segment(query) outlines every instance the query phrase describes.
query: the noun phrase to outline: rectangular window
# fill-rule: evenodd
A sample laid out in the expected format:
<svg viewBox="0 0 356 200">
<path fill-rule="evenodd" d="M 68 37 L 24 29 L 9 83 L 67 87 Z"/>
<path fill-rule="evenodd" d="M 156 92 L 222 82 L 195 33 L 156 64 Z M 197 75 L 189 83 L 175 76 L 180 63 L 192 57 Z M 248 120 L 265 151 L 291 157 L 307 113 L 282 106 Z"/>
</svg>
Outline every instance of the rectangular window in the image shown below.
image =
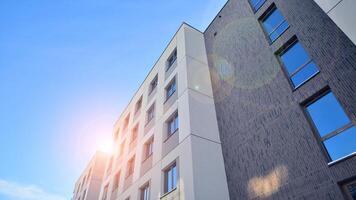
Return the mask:
<svg viewBox="0 0 356 200">
<path fill-rule="evenodd" d="M 318 67 L 312 60 L 308 54 L 297 40 L 295 40 L 295 41 L 279 54 L 280 59 L 282 62 L 285 68 L 292 83 L 294 88 L 296 88 L 300 86 L 319 72 L 319 68 Z"/>
<path fill-rule="evenodd" d="M 135 156 L 134 156 L 128 161 L 127 168 L 127 176 L 125 177 L 128 177 L 133 174 L 134 170 L 134 168 Z"/>
<path fill-rule="evenodd" d="M 151 138 L 145 143 L 144 148 L 144 160 L 151 156 L 153 153 L 153 141 L 154 141 L 153 137 Z"/>
<path fill-rule="evenodd" d="M 136 113 L 141 109 L 142 105 L 142 95 L 139 100 L 136 102 L 135 109 L 135 113 Z"/>
<path fill-rule="evenodd" d="M 119 156 L 123 156 L 124 152 L 125 142 L 125 140 L 121 143 L 120 148 Z"/>
<path fill-rule="evenodd" d="M 137 139 L 138 131 L 138 125 L 136 125 L 132 130 L 131 143 L 135 141 Z"/>
<path fill-rule="evenodd" d="M 124 121 L 123 130 L 126 130 L 129 124 L 129 120 L 130 116 L 129 114 L 125 119 Z"/>
<path fill-rule="evenodd" d="M 171 68 L 177 59 L 177 49 L 175 49 L 169 57 L 167 61 L 167 65 L 166 70 L 167 71 Z"/>
<path fill-rule="evenodd" d="M 356 200 L 356 181 L 349 183 L 344 186 L 345 195 L 347 200 Z"/>
<path fill-rule="evenodd" d="M 288 22 L 285 19 L 279 10 L 274 6 L 272 8 L 268 10 L 266 15 L 262 18 L 262 24 L 265 31 L 271 42 L 275 41 L 278 37 L 284 33 L 284 32 L 289 26 Z"/>
<path fill-rule="evenodd" d="M 267 1 L 265 0 L 249 0 L 252 7 L 255 12 L 260 8 L 262 7 L 262 5 Z"/>
<path fill-rule="evenodd" d="M 331 160 L 334 161 L 343 157 L 351 154 L 356 151 L 356 127 L 352 123 L 344 112 L 342 107 L 332 92 L 327 92 L 324 96 L 309 104 L 306 108 L 309 115 L 312 121 Z"/>
<path fill-rule="evenodd" d="M 120 179 L 120 172 L 121 171 L 117 172 L 114 178 L 113 187 L 112 191 L 115 192 L 113 191 L 118 190 Z"/>
<path fill-rule="evenodd" d="M 141 187 L 140 192 L 141 196 L 140 194 L 140 200 L 149 200 L 150 198 L 150 187 L 148 182 L 145 186 Z"/>
<path fill-rule="evenodd" d="M 155 112 L 155 104 L 154 104 L 148 109 L 147 114 L 147 123 L 148 123 L 154 118 Z"/>
<path fill-rule="evenodd" d="M 86 195 L 86 190 L 84 190 L 82 198 L 82 200 L 84 200 Z"/>
<path fill-rule="evenodd" d="M 165 91 L 166 89 L 166 99 L 168 99 L 173 95 L 176 90 L 176 82 L 175 77 L 169 84 L 166 88 Z"/>
<path fill-rule="evenodd" d="M 177 186 L 177 172 L 176 163 L 174 163 L 164 171 L 164 189 L 164 193 L 166 193 L 170 192 L 176 188 Z"/>
<path fill-rule="evenodd" d="M 172 118 L 167 122 L 168 128 L 168 137 L 175 133 L 178 130 L 179 126 L 178 112 L 176 112 Z"/>
<path fill-rule="evenodd" d="M 104 188 L 102 199 L 103 200 L 107 200 L 107 196 L 108 190 L 109 185 L 107 184 Z"/>
<path fill-rule="evenodd" d="M 149 88 L 149 95 L 154 91 L 158 84 L 158 76 L 157 74 L 151 82 Z"/>
</svg>

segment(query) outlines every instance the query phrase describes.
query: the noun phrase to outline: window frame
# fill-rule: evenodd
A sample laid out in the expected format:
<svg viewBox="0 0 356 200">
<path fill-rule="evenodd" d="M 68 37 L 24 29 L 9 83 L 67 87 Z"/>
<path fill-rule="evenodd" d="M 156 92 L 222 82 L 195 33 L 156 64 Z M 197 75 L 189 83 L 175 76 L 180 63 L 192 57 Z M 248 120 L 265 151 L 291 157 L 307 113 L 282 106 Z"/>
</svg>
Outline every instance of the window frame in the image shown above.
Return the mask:
<svg viewBox="0 0 356 200">
<path fill-rule="evenodd" d="M 309 53 L 304 47 L 302 43 L 298 40 L 298 39 L 295 35 L 290 39 L 281 47 L 275 52 L 275 56 L 276 56 L 279 63 L 282 67 L 282 71 L 288 80 L 293 92 L 299 88 L 308 82 L 315 77 L 320 73 L 320 69 L 319 67 L 311 57 Z M 309 57 L 309 60 L 300 66 L 291 74 L 289 74 L 287 67 L 283 61 L 281 57 L 284 54 L 290 50 L 293 46 L 297 44 L 298 42 L 302 47 L 305 52 Z M 292 77 L 297 74 L 309 64 L 312 62 L 314 62 L 318 70 L 317 72 L 310 76 L 299 84 L 295 85 L 292 80 Z"/>
<path fill-rule="evenodd" d="M 178 166 L 176 161 L 174 161 L 167 167 L 163 170 L 164 174 L 164 183 L 163 192 L 163 196 L 177 189 L 178 185 L 178 176 L 179 178 L 178 171 Z M 169 180 L 169 172 L 172 171 L 173 173 L 173 169 L 175 168 L 176 175 L 175 180 L 176 178 L 176 183 L 174 187 L 170 188 L 168 188 Z M 171 182 L 172 180 L 172 185 L 173 187 L 174 178 L 172 172 Z"/>
<path fill-rule="evenodd" d="M 126 178 L 130 177 L 132 174 L 133 176 L 135 164 L 135 155 L 134 155 L 128 160 L 127 165 L 127 169 Z"/>
<path fill-rule="evenodd" d="M 155 117 L 155 103 L 152 103 L 152 104 L 148 109 L 146 112 L 146 125 L 150 123 Z M 151 112 L 152 112 L 152 116 L 151 118 L 148 116 L 151 116 L 150 113 Z"/>
<path fill-rule="evenodd" d="M 145 200 L 150 200 L 150 194 L 151 192 L 150 183 L 149 181 L 143 185 L 139 188 L 140 190 L 140 200 Z M 145 192 L 146 190 L 144 189 L 147 189 L 147 197 L 146 199 L 144 198 L 145 196 Z"/>
<path fill-rule="evenodd" d="M 248 0 L 253 12 L 255 13 L 265 4 L 267 0 L 259 0 L 257 2 L 255 5 L 252 3 L 252 0 Z M 263 1 L 261 5 L 260 6 L 256 8 L 255 6 L 259 4 L 261 1 Z"/>
<path fill-rule="evenodd" d="M 283 14 L 280 10 L 273 2 L 266 10 L 258 19 L 259 22 L 261 27 L 262 27 L 263 31 L 264 32 L 266 37 L 269 42 L 269 44 L 271 44 L 278 40 L 290 27 L 290 25 L 287 20 Z M 269 34 L 265 28 L 264 23 L 268 17 L 272 15 L 274 11 L 275 11 L 278 10 L 281 14 L 283 18 L 283 19 Z M 287 22 L 288 26 L 285 30 L 284 30 L 273 40 L 269 37 L 285 22 Z"/>
<path fill-rule="evenodd" d="M 324 154 L 329 165 L 335 163 L 348 157 L 353 156 L 353 153 L 345 155 L 345 156 L 338 158 L 334 160 L 331 157 L 324 143 L 327 140 L 333 137 L 343 133 L 346 130 L 355 126 L 354 122 L 351 120 L 341 103 L 338 99 L 337 97 L 329 87 L 326 87 L 319 92 L 314 95 L 302 103 L 303 112 L 306 117 L 308 122 L 312 128 L 312 133 L 313 131 L 314 135 L 318 141 L 319 146 L 321 147 L 322 151 Z M 339 104 L 342 110 L 348 118 L 350 122 L 349 123 L 338 128 L 329 133 L 328 133 L 323 136 L 320 135 L 319 131 L 316 126 L 315 123 L 308 110 L 308 106 L 309 106 L 316 102 L 324 97 L 330 93 L 332 93 Z"/>
<path fill-rule="evenodd" d="M 165 70 L 166 72 L 169 71 L 170 68 L 174 65 L 178 58 L 178 55 L 177 48 L 174 48 L 174 49 L 168 58 L 166 62 L 166 68 Z M 174 58 L 174 60 L 172 61 L 169 60 L 171 59 Z"/>
<path fill-rule="evenodd" d="M 132 128 L 131 133 L 130 144 L 134 142 L 136 139 L 137 141 L 139 129 L 139 124 L 137 124 L 133 127 L 135 128 Z"/>
<path fill-rule="evenodd" d="M 113 181 L 113 185 L 112 192 L 118 191 L 120 185 L 121 171 L 120 169 L 119 171 L 115 173 Z"/>
<path fill-rule="evenodd" d="M 149 157 L 153 155 L 154 138 L 154 137 L 153 136 L 147 140 L 144 144 L 144 154 L 143 152 L 144 157 L 142 162 L 146 161 Z"/>
<path fill-rule="evenodd" d="M 173 96 L 177 90 L 177 84 L 176 77 L 172 77 L 174 78 L 169 82 L 165 88 L 165 91 L 166 101 L 170 99 L 171 96 Z M 174 84 L 174 90 L 173 92 L 169 94 L 169 91 L 171 91 L 171 89 Z"/>
<path fill-rule="evenodd" d="M 168 119 L 166 123 L 167 125 L 167 139 L 169 138 L 176 133 L 179 129 L 179 118 L 178 111 L 175 111 Z M 177 127 L 172 133 L 171 128 L 171 123 L 175 123 L 176 120 L 178 120 L 177 125 Z"/>
<path fill-rule="evenodd" d="M 141 96 L 137 101 L 135 105 L 135 114 L 139 112 L 140 111 L 142 107 L 143 97 Z"/>
<path fill-rule="evenodd" d="M 149 91 L 148 95 L 151 95 L 156 88 L 157 88 L 158 84 L 158 74 L 156 74 L 150 83 L 149 87 Z"/>
</svg>

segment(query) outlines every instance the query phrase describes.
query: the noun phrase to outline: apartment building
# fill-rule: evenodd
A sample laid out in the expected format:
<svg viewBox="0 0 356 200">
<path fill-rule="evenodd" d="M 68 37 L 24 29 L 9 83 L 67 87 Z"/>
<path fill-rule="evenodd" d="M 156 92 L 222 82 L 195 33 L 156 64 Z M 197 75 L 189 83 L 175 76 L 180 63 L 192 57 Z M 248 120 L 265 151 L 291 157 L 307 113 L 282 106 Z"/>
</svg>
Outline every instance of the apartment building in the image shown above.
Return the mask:
<svg viewBox="0 0 356 200">
<path fill-rule="evenodd" d="M 229 199 L 225 171 L 220 142 L 213 97 L 209 71 L 205 49 L 203 33 L 183 23 L 138 90 L 116 123 L 114 129 L 113 138 L 116 150 L 108 162 L 99 200 L 146 200 L 160 199 L 164 200 L 183 199 L 189 200 L 200 199 L 210 200 L 223 199 Z"/>
<path fill-rule="evenodd" d="M 107 154 L 103 152 L 97 151 L 77 181 L 75 185 L 75 190 L 74 188 L 72 200 L 98 200 L 101 187 L 105 170 L 106 165 L 108 158 L 108 154 Z"/>
<path fill-rule="evenodd" d="M 334 199 L 356 199 L 356 56 L 355 37 L 356 14 L 355 10 L 356 1 L 352 0 L 229 0 L 204 33 L 205 42 L 212 82 L 213 92 L 229 190 L 230 199 Z"/>
</svg>

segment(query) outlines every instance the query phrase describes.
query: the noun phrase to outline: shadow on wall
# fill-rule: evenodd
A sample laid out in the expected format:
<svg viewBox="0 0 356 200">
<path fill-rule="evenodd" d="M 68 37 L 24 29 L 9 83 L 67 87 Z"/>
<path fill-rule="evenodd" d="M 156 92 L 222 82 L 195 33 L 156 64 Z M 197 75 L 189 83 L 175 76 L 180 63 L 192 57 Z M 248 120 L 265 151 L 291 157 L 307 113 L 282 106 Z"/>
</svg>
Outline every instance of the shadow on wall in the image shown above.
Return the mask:
<svg viewBox="0 0 356 200">
<path fill-rule="evenodd" d="M 282 165 L 277 167 L 270 171 L 267 175 L 258 177 L 255 177 L 249 180 L 247 188 L 248 192 L 250 198 L 254 198 L 259 197 L 265 198 L 270 197 L 270 196 L 278 191 L 280 187 L 286 183 L 288 176 L 288 170 L 286 166 Z"/>
</svg>

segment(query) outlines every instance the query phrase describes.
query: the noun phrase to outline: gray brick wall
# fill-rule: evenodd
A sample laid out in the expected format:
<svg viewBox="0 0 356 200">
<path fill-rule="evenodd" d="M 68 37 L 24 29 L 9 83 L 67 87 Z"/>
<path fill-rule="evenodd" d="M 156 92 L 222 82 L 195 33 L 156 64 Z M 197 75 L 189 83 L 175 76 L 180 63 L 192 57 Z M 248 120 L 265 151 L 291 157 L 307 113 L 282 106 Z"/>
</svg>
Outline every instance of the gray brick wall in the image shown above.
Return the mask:
<svg viewBox="0 0 356 200">
<path fill-rule="evenodd" d="M 230 0 L 204 33 L 205 37 L 214 94 L 218 122 L 230 195 L 232 199 L 344 199 L 338 184 L 343 181 L 356 176 L 356 156 L 328 167 L 328 161 L 306 117 L 300 104 L 324 88 L 329 87 L 341 103 L 351 120 L 356 121 L 356 47 L 316 4 L 311 0 L 268 0 L 257 13 L 253 12 L 247 0 Z M 295 91 L 291 87 L 274 53 L 294 35 L 295 35 L 320 69 L 320 73 Z M 259 23 L 258 19 L 273 2 L 285 17 L 291 26 L 275 43 L 269 43 Z"/>
</svg>

